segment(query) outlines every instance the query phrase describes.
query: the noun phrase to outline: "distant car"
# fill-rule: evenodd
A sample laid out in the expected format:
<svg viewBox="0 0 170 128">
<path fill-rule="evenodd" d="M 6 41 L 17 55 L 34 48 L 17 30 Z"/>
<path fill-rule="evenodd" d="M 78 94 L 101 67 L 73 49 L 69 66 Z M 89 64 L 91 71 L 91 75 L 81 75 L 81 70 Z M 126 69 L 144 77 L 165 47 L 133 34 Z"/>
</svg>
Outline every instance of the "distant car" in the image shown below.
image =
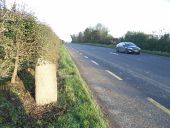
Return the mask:
<svg viewBox="0 0 170 128">
<path fill-rule="evenodd" d="M 121 42 L 117 44 L 116 47 L 116 52 L 129 53 L 133 53 L 140 54 L 141 48 L 138 47 L 138 46 L 131 42 Z"/>
</svg>

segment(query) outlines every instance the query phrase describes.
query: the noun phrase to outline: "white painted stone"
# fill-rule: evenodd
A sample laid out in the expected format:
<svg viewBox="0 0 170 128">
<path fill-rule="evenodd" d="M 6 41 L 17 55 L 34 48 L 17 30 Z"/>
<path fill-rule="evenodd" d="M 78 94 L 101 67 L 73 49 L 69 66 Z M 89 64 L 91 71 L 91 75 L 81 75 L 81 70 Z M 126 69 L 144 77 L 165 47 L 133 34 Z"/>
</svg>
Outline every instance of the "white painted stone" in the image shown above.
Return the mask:
<svg viewBox="0 0 170 128">
<path fill-rule="evenodd" d="M 39 105 L 43 105 L 48 104 L 54 102 L 58 101 L 57 100 L 57 81 L 56 70 L 56 66 L 55 64 L 44 62 L 46 63 L 41 64 L 36 66 L 35 73 L 35 83 L 36 87 L 35 90 L 35 94 L 36 104 Z"/>
</svg>

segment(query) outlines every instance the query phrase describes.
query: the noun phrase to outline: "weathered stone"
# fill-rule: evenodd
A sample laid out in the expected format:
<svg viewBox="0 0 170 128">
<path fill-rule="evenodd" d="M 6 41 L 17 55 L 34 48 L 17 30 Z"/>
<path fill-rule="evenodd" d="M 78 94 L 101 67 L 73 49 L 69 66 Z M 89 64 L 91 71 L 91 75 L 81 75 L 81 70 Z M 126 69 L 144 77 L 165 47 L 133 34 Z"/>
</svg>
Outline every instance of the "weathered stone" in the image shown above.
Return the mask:
<svg viewBox="0 0 170 128">
<path fill-rule="evenodd" d="M 35 92 L 36 90 L 35 94 L 36 102 L 37 105 L 43 105 L 48 104 L 54 102 L 58 101 L 57 100 L 57 82 L 56 69 L 56 65 L 51 63 L 46 63 L 46 62 L 42 64 L 38 64 L 36 67 L 35 74 L 35 83 L 36 87 Z"/>
</svg>

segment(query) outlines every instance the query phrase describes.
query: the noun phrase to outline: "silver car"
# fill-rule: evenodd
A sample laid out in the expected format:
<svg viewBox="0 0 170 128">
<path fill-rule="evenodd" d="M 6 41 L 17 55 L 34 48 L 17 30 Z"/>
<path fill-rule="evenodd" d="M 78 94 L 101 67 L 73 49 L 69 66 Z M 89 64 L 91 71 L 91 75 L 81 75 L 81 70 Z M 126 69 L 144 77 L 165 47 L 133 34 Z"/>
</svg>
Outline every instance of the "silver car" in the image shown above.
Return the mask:
<svg viewBox="0 0 170 128">
<path fill-rule="evenodd" d="M 133 53 L 140 54 L 141 48 L 138 47 L 138 46 L 131 42 L 121 42 L 117 44 L 116 47 L 116 52 L 129 53 Z"/>
</svg>

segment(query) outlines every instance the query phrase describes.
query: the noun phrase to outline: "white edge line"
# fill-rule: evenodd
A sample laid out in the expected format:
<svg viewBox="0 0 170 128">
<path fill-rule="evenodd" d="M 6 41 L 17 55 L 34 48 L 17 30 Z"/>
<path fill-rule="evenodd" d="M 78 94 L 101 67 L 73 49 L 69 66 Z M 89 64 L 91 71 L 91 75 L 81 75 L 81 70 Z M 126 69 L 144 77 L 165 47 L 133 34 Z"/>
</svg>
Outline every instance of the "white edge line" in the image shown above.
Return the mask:
<svg viewBox="0 0 170 128">
<path fill-rule="evenodd" d="M 91 62 L 97 65 L 100 65 L 98 63 L 92 60 L 91 61 Z"/>
<path fill-rule="evenodd" d="M 84 56 L 84 58 L 89 58 L 86 56 Z"/>
<path fill-rule="evenodd" d="M 124 80 L 118 76 L 110 71 L 109 70 L 105 70 L 105 71 L 119 80 Z"/>
<path fill-rule="evenodd" d="M 160 109 L 169 115 L 170 115 L 170 110 L 159 103 L 153 99 L 149 97 L 148 96 L 147 100 Z"/>
</svg>

